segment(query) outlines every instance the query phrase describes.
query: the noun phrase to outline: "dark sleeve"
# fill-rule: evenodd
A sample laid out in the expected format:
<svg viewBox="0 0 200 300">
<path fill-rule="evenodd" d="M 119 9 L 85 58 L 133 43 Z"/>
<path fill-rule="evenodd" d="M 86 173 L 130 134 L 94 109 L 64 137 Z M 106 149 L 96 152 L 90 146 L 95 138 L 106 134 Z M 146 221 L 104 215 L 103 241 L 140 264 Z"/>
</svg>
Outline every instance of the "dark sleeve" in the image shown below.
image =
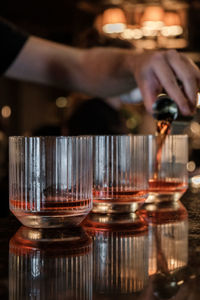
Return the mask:
<svg viewBox="0 0 200 300">
<path fill-rule="evenodd" d="M 2 75 L 7 70 L 19 53 L 26 41 L 28 37 L 28 34 L 23 33 L 19 30 L 13 25 L 1 18 L 0 19 L 0 75 Z"/>
</svg>

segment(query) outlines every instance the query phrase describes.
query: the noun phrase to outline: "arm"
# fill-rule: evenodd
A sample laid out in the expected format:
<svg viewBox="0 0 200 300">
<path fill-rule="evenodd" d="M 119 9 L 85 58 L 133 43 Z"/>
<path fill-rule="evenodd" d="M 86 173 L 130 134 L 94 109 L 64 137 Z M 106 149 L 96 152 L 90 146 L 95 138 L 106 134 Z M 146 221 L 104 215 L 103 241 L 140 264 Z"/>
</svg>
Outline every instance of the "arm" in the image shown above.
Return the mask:
<svg viewBox="0 0 200 300">
<path fill-rule="evenodd" d="M 126 51 L 117 49 L 107 48 L 96 48 L 84 50 L 63 45 L 35 37 L 30 37 L 21 51 L 17 58 L 9 68 L 5 74 L 5 76 L 18 79 L 53 85 L 64 88 L 69 90 L 73 90 L 90 94 L 94 96 L 113 96 L 131 89 L 135 85 L 133 76 L 130 76 L 129 71 L 125 69 L 122 65 Z"/>
<path fill-rule="evenodd" d="M 16 59 L 4 74 L 9 77 L 53 85 L 71 90 L 87 93 L 91 95 L 104 97 L 118 95 L 132 89 L 137 84 L 141 90 L 146 108 L 151 112 L 151 107 L 158 93 L 164 88 L 171 98 L 177 102 L 182 113 L 186 115 L 191 113 L 195 107 L 196 99 L 196 94 L 200 80 L 200 73 L 196 66 L 192 63 L 184 56 L 174 51 L 150 52 L 139 54 L 131 50 L 126 50 L 110 48 L 97 48 L 82 50 L 75 48 L 62 45 L 35 37 L 30 37 Z M 183 83 L 184 92 L 182 92 L 177 83 L 176 77 Z"/>
</svg>

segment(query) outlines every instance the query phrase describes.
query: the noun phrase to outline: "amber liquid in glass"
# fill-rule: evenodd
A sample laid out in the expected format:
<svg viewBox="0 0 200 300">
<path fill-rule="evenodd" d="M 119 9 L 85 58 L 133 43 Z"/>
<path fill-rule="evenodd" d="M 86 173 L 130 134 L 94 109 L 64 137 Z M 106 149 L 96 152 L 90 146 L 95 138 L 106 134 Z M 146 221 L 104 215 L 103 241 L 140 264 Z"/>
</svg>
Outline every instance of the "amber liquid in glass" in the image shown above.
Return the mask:
<svg viewBox="0 0 200 300">
<path fill-rule="evenodd" d="M 76 212 L 82 209 L 84 209 L 88 206 L 89 208 L 91 201 L 91 199 L 85 199 L 87 200 L 82 199 L 78 200 L 71 199 L 67 199 L 63 197 L 48 197 L 44 201 L 40 201 L 39 206 L 37 202 L 38 201 L 31 200 L 33 201 L 24 201 L 12 199 L 10 200 L 11 208 L 11 209 L 18 210 L 18 209 L 23 210 L 26 215 L 26 211 L 30 211 L 30 212 L 34 211 L 35 214 L 42 215 L 46 215 L 61 214 L 66 213 L 71 215 L 72 213 L 76 214 Z M 38 212 L 36 211 L 39 210 Z"/>
<path fill-rule="evenodd" d="M 178 181 L 172 180 L 174 181 L 169 181 L 153 179 L 150 179 L 149 182 L 149 187 L 152 193 L 153 192 L 159 192 L 161 189 L 164 192 L 172 192 L 176 191 L 185 192 L 186 190 L 185 183 Z"/>
<path fill-rule="evenodd" d="M 149 188 L 150 192 L 155 193 L 160 193 L 171 194 L 174 192 L 181 193 L 181 194 L 185 192 L 186 191 L 186 187 L 185 183 L 181 182 L 177 179 L 166 179 L 168 180 L 163 179 L 159 179 L 159 173 L 161 165 L 161 161 L 162 151 L 167 135 L 170 134 L 171 126 L 171 122 L 164 120 L 160 120 L 158 121 L 157 122 L 157 129 L 156 133 L 157 141 L 156 139 L 157 145 L 157 149 L 155 165 L 155 170 L 153 176 L 154 177 L 149 180 Z"/>
<path fill-rule="evenodd" d="M 127 212 L 129 213 L 134 212 L 144 203 L 146 199 L 148 194 L 148 190 L 120 190 L 119 188 L 113 187 L 111 188 L 93 189 L 93 212 L 98 213 L 117 213 L 115 212 L 123 213 Z"/>
<path fill-rule="evenodd" d="M 39 198 L 38 202 L 37 199 L 28 199 L 24 200 L 10 199 L 10 209 L 15 216 L 17 216 L 23 225 L 35 228 L 61 227 L 79 225 L 91 209 L 92 205 L 92 199 L 82 199 L 76 200 L 58 196 L 54 197 L 49 196 L 42 201 Z"/>
<path fill-rule="evenodd" d="M 145 198 L 147 193 L 147 190 L 119 190 L 119 188 L 111 187 L 113 188 L 106 188 L 98 190 L 94 189 L 93 192 L 94 202 L 102 202 L 102 199 L 105 199 L 107 203 L 108 202 L 115 202 L 117 201 L 122 202 L 133 202 L 133 198 L 135 202 L 136 201 L 141 201 L 141 199 Z"/>
</svg>

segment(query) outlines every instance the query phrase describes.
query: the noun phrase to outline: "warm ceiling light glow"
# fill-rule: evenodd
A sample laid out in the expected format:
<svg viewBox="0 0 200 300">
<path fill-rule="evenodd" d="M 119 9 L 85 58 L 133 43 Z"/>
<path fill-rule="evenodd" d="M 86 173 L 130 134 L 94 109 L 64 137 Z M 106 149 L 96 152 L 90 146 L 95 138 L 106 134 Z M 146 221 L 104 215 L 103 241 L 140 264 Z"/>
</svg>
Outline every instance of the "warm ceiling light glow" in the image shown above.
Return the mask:
<svg viewBox="0 0 200 300">
<path fill-rule="evenodd" d="M 156 31 L 154 30 L 158 31 L 161 30 L 161 29 L 164 25 L 165 24 L 161 21 L 147 21 L 143 22 L 143 28 L 148 29 L 146 30 L 150 30 L 154 31 L 152 30 Z"/>
<path fill-rule="evenodd" d="M 56 100 L 56 106 L 59 108 L 63 108 L 67 107 L 68 101 L 66 97 L 58 97 Z"/>
<path fill-rule="evenodd" d="M 163 22 L 164 12 L 163 8 L 159 6 L 148 6 L 145 10 L 141 20 L 141 24 L 143 28 L 143 35 L 147 37 L 152 37 L 157 36 L 158 32 L 159 31 L 160 31 L 164 24 Z"/>
<path fill-rule="evenodd" d="M 112 34 L 113 33 L 121 33 L 125 30 L 126 26 L 125 24 L 121 23 L 118 23 L 114 24 L 107 24 L 103 26 L 103 31 L 106 33 Z"/>
<path fill-rule="evenodd" d="M 9 118 L 11 115 L 11 108 L 8 106 L 3 106 L 1 110 L 1 114 L 3 118 Z"/>
<path fill-rule="evenodd" d="M 143 36 L 142 30 L 137 28 L 133 29 L 132 29 L 126 28 L 128 29 L 125 29 L 123 33 L 121 35 L 122 38 L 127 39 L 141 39 Z"/>
<path fill-rule="evenodd" d="M 157 30 L 154 30 L 147 27 L 143 27 L 142 30 L 144 36 L 147 37 L 153 37 L 157 36 Z"/>
<path fill-rule="evenodd" d="M 123 32 L 126 27 L 126 18 L 123 10 L 119 8 L 111 8 L 106 10 L 105 10 L 103 14 L 102 21 L 103 27 L 103 31 L 106 33 L 119 33 Z"/>
<path fill-rule="evenodd" d="M 164 18 L 163 21 L 166 27 L 167 26 L 175 26 L 173 25 L 181 26 L 181 22 L 180 17 L 178 14 L 179 13 L 173 12 L 167 12 L 164 14 Z"/>
<path fill-rule="evenodd" d="M 181 35 L 183 32 L 183 28 L 181 26 L 177 25 L 172 25 L 174 26 L 164 26 L 161 30 L 161 34 L 166 37 L 171 37 L 169 36 L 173 37 Z"/>
<path fill-rule="evenodd" d="M 142 19 L 142 23 L 146 22 L 147 21 L 151 21 L 156 22 L 163 21 L 164 15 L 164 11 L 162 7 L 158 6 L 149 6 L 145 9 Z"/>
<path fill-rule="evenodd" d="M 181 25 L 181 23 L 180 16 L 175 12 L 166 12 L 164 16 L 163 22 L 164 20 L 164 25 L 162 29 L 161 30 L 161 34 L 166 37 L 170 37 L 181 36 L 179 35 L 183 34 L 183 29 Z"/>
</svg>

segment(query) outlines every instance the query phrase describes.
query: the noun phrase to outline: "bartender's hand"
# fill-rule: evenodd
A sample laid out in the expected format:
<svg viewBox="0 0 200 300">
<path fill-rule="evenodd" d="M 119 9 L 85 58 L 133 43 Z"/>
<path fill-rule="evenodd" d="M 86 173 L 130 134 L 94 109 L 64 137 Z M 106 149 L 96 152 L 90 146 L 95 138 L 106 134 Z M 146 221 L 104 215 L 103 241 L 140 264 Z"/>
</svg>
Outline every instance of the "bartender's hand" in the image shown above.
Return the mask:
<svg viewBox="0 0 200 300">
<path fill-rule="evenodd" d="M 148 111 L 152 112 L 152 105 L 155 100 L 157 95 L 164 89 L 168 94 L 178 105 L 180 110 L 183 115 L 188 115 L 193 113 L 195 109 L 196 103 L 197 92 L 200 85 L 200 72 L 197 66 L 184 55 L 174 50 L 167 50 L 169 51 L 151 52 L 147 52 L 142 54 L 138 54 L 137 59 L 132 60 L 132 65 L 130 57 L 130 64 L 137 83 L 142 93 L 145 105 Z M 179 81 L 178 85 L 177 79 Z M 181 85 L 180 89 L 179 83 Z"/>
<path fill-rule="evenodd" d="M 82 76 L 87 80 L 89 77 L 90 86 L 90 90 L 106 97 L 114 95 L 120 94 L 131 89 L 137 85 L 140 88 L 146 109 L 151 113 L 152 111 L 152 105 L 155 101 L 157 97 L 163 90 L 176 102 L 179 107 L 180 111 L 183 115 L 190 115 L 194 113 L 196 106 L 198 88 L 200 85 L 200 71 L 197 66 L 184 55 L 174 50 L 162 51 L 150 51 L 141 53 L 137 53 L 133 50 L 96 48 L 86 51 L 85 58 L 86 63 L 84 67 L 86 76 Z"/>
</svg>

